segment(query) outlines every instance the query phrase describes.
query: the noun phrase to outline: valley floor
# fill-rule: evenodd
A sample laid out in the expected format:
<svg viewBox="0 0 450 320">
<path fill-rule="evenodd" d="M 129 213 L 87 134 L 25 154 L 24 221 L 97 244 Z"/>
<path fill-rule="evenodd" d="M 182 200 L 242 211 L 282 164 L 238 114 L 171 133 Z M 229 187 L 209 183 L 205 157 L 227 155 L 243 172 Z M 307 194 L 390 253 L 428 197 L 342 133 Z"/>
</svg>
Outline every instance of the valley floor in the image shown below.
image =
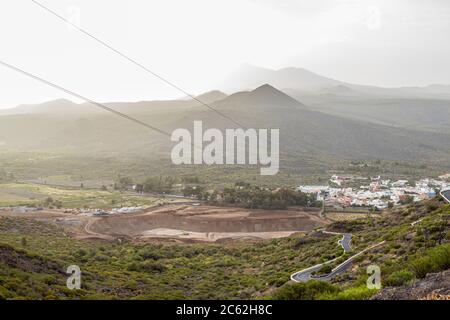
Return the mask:
<svg viewBox="0 0 450 320">
<path fill-rule="evenodd" d="M 231 207 L 200 206 L 196 203 L 178 204 L 158 205 L 132 213 L 99 216 L 88 211 L 83 211 L 56 209 L 22 212 L 11 209 L 0 210 L 0 216 L 9 217 L 30 218 L 55 224 L 65 229 L 76 239 L 95 239 L 112 240 L 123 238 L 141 241 L 155 239 L 170 239 L 190 242 L 195 241 L 205 241 L 209 242 L 229 240 L 260 239 L 268 239 L 285 237 L 298 232 L 307 232 L 330 223 L 327 219 L 321 217 L 318 210 L 311 209 L 304 211 L 300 208 L 294 208 L 287 210 L 254 210 Z"/>
</svg>

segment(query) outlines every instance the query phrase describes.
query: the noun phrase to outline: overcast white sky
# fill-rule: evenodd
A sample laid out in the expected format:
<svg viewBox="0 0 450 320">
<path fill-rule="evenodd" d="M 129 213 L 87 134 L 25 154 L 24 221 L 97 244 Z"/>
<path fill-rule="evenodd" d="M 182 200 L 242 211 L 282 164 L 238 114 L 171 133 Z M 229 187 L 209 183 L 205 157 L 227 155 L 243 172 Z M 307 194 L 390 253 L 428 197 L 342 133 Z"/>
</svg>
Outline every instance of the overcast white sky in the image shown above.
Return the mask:
<svg viewBox="0 0 450 320">
<path fill-rule="evenodd" d="M 270 68 L 297 66 L 336 79 L 354 83 L 384 86 L 425 85 L 436 83 L 450 84 L 450 0 L 316 0 L 312 1 L 292 0 L 100 0 L 37 0 L 74 21 L 79 20 L 82 27 L 194 94 L 210 90 L 231 71 L 244 63 Z M 2 0 L 0 10 L 0 60 L 8 62 L 99 101 L 130 101 L 181 97 L 181 93 L 145 73 L 66 25 L 28 0 Z M 68 96 L 0 66 L 0 108 L 11 107 L 21 103 L 33 103 Z"/>
</svg>

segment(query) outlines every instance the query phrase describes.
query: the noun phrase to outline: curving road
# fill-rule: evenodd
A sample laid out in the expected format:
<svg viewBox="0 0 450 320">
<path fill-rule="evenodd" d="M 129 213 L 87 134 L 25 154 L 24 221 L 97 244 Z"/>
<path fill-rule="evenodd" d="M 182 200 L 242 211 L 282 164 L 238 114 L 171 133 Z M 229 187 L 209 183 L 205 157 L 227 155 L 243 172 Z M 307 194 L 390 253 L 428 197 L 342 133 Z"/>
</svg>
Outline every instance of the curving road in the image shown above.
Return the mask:
<svg viewBox="0 0 450 320">
<path fill-rule="evenodd" d="M 311 276 L 315 271 L 319 271 L 322 267 L 328 264 L 335 262 L 339 257 L 323 263 L 315 265 L 297 272 L 291 275 L 291 280 L 295 282 L 306 282 L 312 279 L 327 281 L 340 274 L 346 271 L 346 270 L 354 259 L 365 252 L 372 249 L 385 243 L 385 241 L 382 241 L 361 251 L 354 255 L 350 257 L 346 260 L 334 268 L 329 274 L 322 276 Z M 351 251 L 350 242 L 353 234 L 345 233 L 344 234 L 335 232 L 321 231 L 327 234 L 343 235 L 342 239 L 338 240 L 338 244 L 341 245 L 344 250 L 344 254 Z M 440 192 L 440 196 L 447 202 L 450 203 L 450 189 L 448 190 L 444 190 Z M 422 221 L 424 219 L 421 219 L 410 224 L 413 226 Z"/>
<path fill-rule="evenodd" d="M 342 239 L 338 240 L 338 245 L 340 245 L 343 249 L 345 253 L 348 253 L 352 251 L 350 244 L 351 238 L 352 238 L 352 234 L 348 233 L 340 233 L 334 232 L 322 231 L 322 233 L 326 234 L 343 235 Z"/>
<path fill-rule="evenodd" d="M 440 194 L 446 202 L 450 203 L 450 189 L 448 190 L 444 190 L 440 192 Z"/>
<path fill-rule="evenodd" d="M 316 271 L 319 271 L 322 267 L 328 264 L 335 262 L 339 257 L 320 264 L 315 265 L 297 272 L 291 275 L 291 280 L 295 282 L 306 282 L 313 279 L 317 280 L 328 281 L 334 277 L 345 272 L 350 265 L 353 260 L 360 255 L 369 250 L 385 243 L 385 241 L 376 244 L 365 249 L 350 257 L 340 264 L 333 269 L 329 274 L 322 276 L 315 276 L 311 275 Z M 342 239 L 338 241 L 338 244 L 341 245 L 344 250 L 344 254 L 351 251 L 350 243 L 352 235 L 348 233 L 343 234 L 341 233 L 322 231 L 323 233 L 330 234 L 343 235 Z"/>
</svg>

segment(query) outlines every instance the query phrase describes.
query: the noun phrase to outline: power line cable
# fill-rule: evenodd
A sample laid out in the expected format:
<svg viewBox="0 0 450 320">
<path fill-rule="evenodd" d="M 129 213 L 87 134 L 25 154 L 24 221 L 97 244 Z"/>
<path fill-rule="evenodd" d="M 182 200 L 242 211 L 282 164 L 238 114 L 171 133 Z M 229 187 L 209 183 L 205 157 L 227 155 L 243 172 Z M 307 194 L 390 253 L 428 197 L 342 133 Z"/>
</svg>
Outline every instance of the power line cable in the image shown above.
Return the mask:
<svg viewBox="0 0 450 320">
<path fill-rule="evenodd" d="M 69 94 L 73 96 L 83 100 L 100 108 L 113 113 L 121 117 L 134 122 L 166 136 L 171 137 L 171 134 L 159 128 L 144 122 L 140 120 L 118 111 L 111 108 L 101 103 L 95 101 L 79 94 L 75 92 L 37 76 L 17 67 L 5 62 L 0 60 L 0 64 L 6 67 L 22 74 L 26 76 L 39 81 L 47 85 Z"/>
<path fill-rule="evenodd" d="M 30 0 L 34 3 L 40 7 L 74 28 L 102 45 L 140 68 L 150 74 L 159 79 L 165 83 L 181 92 L 185 95 L 196 101 L 209 109 L 232 122 L 239 127 L 246 129 L 246 126 L 242 125 L 240 122 L 235 120 L 231 117 L 227 115 L 199 99 L 185 90 L 180 87 L 159 74 L 151 70 L 147 67 L 120 51 L 116 49 L 104 41 L 93 35 L 84 29 L 78 26 L 59 14 L 55 11 L 51 9 L 39 2 L 35 0 Z"/>
</svg>

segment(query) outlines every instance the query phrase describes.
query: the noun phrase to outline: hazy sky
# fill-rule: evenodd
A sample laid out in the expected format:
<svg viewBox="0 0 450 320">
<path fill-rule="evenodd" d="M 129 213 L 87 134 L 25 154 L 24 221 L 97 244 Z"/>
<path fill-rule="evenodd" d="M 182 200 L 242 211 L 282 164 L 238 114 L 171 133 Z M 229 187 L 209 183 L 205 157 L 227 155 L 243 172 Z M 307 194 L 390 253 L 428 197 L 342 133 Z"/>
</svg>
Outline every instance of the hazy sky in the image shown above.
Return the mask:
<svg viewBox="0 0 450 320">
<path fill-rule="evenodd" d="M 383 86 L 426 85 L 434 83 L 450 84 L 450 0 L 313 0 L 132 0 L 124 1 L 96 0 L 38 0 L 104 40 L 194 94 L 210 90 L 231 71 L 244 63 L 270 68 L 293 66 L 302 67 L 325 76 L 348 82 Z M 130 101 L 181 97 L 181 93 L 153 78 L 63 23 L 28 0 L 2 0 L 0 9 L 1 59 L 99 101 Z M 0 66 L 0 108 L 11 107 L 17 104 L 38 102 L 66 96 L 56 90 L 19 75 Z"/>
</svg>

